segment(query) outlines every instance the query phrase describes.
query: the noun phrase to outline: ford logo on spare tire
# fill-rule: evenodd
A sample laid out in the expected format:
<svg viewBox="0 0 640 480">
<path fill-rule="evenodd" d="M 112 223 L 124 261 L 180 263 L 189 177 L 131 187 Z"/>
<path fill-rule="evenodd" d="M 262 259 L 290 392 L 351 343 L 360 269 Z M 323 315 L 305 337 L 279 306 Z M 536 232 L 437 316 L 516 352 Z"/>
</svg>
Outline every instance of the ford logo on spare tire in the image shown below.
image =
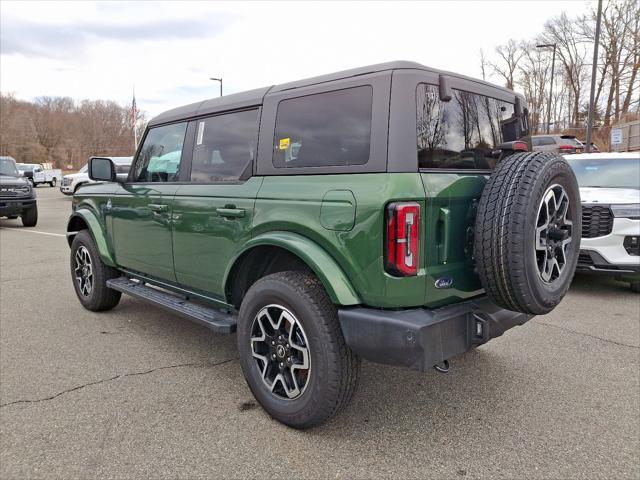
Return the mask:
<svg viewBox="0 0 640 480">
<path fill-rule="evenodd" d="M 452 287 L 453 283 L 453 278 L 448 276 L 438 278 L 435 282 L 435 287 L 438 289 L 444 289 Z"/>
</svg>

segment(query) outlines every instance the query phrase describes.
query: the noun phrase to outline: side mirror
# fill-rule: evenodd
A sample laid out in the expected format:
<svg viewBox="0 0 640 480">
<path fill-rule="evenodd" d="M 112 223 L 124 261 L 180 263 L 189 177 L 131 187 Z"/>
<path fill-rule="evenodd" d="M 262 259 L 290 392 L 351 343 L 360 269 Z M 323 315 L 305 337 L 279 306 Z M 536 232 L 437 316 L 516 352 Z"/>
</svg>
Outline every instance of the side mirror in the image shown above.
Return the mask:
<svg viewBox="0 0 640 480">
<path fill-rule="evenodd" d="M 111 182 L 116 181 L 116 173 L 115 166 L 110 158 L 96 157 L 92 157 L 89 161 L 88 169 L 89 179 L 96 181 L 104 181 Z"/>
<path fill-rule="evenodd" d="M 23 176 L 27 178 L 33 178 L 33 171 L 26 170 L 23 172 Z"/>
</svg>

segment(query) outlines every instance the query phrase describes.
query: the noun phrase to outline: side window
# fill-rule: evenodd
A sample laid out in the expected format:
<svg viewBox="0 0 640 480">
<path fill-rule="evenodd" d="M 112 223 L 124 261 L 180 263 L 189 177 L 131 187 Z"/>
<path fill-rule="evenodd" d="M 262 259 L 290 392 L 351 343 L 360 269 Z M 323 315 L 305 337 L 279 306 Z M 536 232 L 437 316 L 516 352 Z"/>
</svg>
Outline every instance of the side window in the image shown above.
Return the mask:
<svg viewBox="0 0 640 480">
<path fill-rule="evenodd" d="M 275 130 L 273 163 L 275 167 L 312 167 L 362 165 L 368 162 L 370 151 L 373 88 L 368 85 L 306 96 L 281 101 L 278 105 Z"/>
<path fill-rule="evenodd" d="M 212 182 L 237 180 L 254 158 L 256 149 L 258 122 L 258 110 L 249 110 L 240 112 L 225 114 L 203 119 L 197 121 L 196 132 L 196 140 L 194 148 L 191 173 L 191 182 Z"/>
<path fill-rule="evenodd" d="M 134 167 L 133 182 L 174 182 L 178 180 L 179 176 L 181 158 L 187 123 L 180 123 L 151 128 L 147 134 Z"/>
<path fill-rule="evenodd" d="M 554 145 L 555 143 L 553 137 L 532 137 L 532 145 L 535 146 Z"/>
<path fill-rule="evenodd" d="M 439 89 L 436 85 L 419 84 L 416 92 L 417 110 L 417 144 L 419 168 L 476 169 L 494 169 L 499 153 L 500 143 L 517 140 L 517 119 L 513 104 L 485 96 L 453 89 L 453 98 L 448 102 L 442 102 L 439 97 Z"/>
</svg>

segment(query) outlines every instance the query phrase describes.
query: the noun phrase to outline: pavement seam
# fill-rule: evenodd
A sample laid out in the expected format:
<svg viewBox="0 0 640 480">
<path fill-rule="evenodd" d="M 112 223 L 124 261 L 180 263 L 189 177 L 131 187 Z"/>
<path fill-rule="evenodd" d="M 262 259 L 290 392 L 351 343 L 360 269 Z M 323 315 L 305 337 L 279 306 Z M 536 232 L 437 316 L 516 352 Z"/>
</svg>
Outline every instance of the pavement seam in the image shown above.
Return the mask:
<svg viewBox="0 0 640 480">
<path fill-rule="evenodd" d="M 585 333 L 572 330 L 568 328 L 539 321 L 534 321 L 533 324 L 547 326 L 562 330 L 568 332 L 587 337 L 600 340 L 604 342 L 611 343 L 617 345 L 636 349 L 640 349 L 640 346 L 623 343 L 593 335 Z"/>
<path fill-rule="evenodd" d="M 119 379 L 134 376 L 146 375 L 161 370 L 189 367 L 216 367 L 233 361 L 238 360 L 238 356 L 208 365 L 203 363 L 188 363 L 173 365 L 163 366 L 144 371 L 127 373 L 100 380 L 95 381 L 80 385 L 57 393 L 49 397 L 37 399 L 32 399 L 18 400 L 11 402 L 0 404 L 0 408 L 17 404 L 32 403 L 37 403 L 45 401 L 50 401 L 63 395 L 69 393 L 91 386 L 110 382 Z"/>
</svg>

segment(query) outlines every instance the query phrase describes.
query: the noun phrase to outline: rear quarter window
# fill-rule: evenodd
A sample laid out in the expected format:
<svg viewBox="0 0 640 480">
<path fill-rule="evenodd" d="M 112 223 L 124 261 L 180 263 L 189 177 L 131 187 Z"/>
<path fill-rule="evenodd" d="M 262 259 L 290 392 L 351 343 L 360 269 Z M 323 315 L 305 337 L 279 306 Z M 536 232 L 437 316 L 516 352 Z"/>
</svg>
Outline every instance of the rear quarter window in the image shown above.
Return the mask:
<svg viewBox="0 0 640 480">
<path fill-rule="evenodd" d="M 371 133 L 373 88 L 368 85 L 283 100 L 278 104 L 276 116 L 273 163 L 275 167 L 282 168 L 362 165 L 369 162 Z"/>
</svg>

